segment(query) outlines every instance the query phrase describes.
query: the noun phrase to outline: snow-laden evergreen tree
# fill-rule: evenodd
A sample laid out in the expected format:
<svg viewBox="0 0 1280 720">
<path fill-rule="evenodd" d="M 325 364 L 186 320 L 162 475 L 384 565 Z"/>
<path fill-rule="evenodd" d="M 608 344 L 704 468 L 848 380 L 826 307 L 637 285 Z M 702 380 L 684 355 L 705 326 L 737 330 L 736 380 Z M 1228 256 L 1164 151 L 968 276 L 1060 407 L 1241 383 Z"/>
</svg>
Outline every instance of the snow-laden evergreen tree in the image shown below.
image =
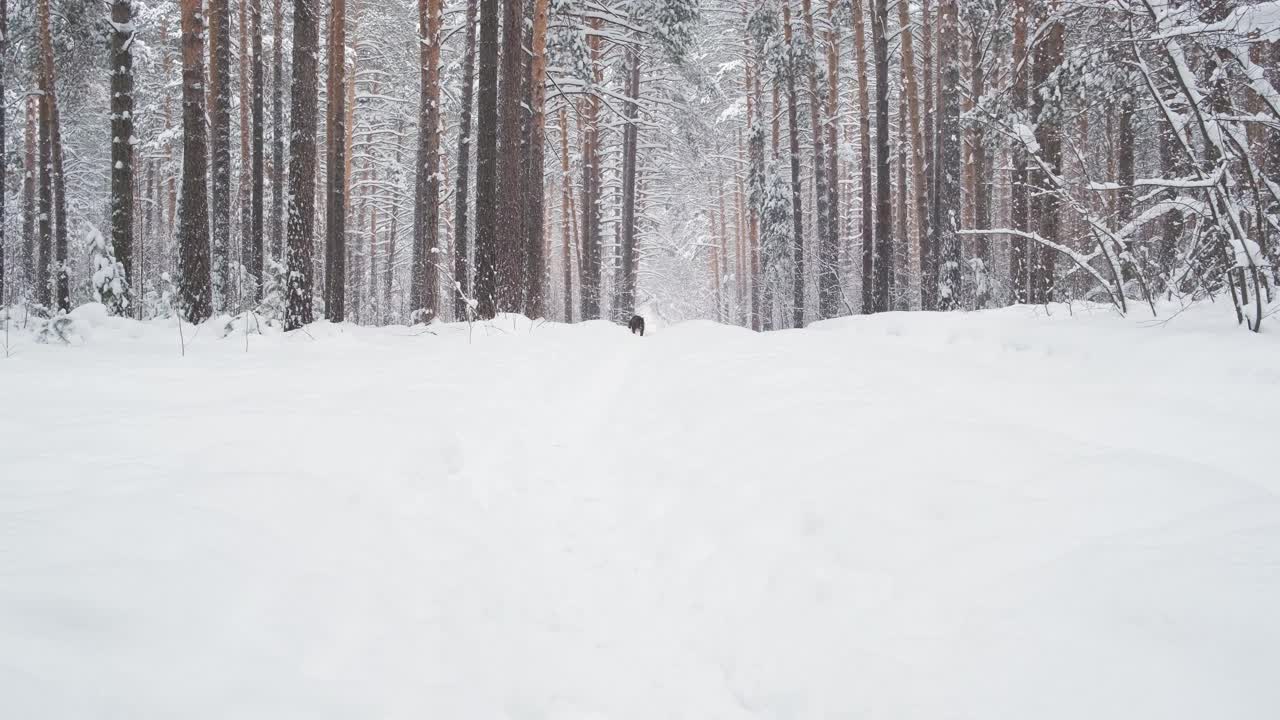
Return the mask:
<svg viewBox="0 0 1280 720">
<path fill-rule="evenodd" d="M 777 327 L 776 323 L 788 319 L 788 310 L 791 306 L 794 271 L 793 217 L 792 187 L 789 175 L 784 175 L 775 164 L 771 164 L 766 174 L 764 197 L 761 210 L 761 256 L 767 301 L 765 305 L 765 321 L 768 328 Z"/>
<path fill-rule="evenodd" d="M 116 257 L 113 245 L 108 243 L 103 235 L 96 227 L 91 226 L 86 230 L 84 242 L 90 257 L 90 265 L 93 269 L 91 284 L 94 299 L 105 306 L 111 315 L 127 315 L 131 306 L 126 266 Z"/>
</svg>

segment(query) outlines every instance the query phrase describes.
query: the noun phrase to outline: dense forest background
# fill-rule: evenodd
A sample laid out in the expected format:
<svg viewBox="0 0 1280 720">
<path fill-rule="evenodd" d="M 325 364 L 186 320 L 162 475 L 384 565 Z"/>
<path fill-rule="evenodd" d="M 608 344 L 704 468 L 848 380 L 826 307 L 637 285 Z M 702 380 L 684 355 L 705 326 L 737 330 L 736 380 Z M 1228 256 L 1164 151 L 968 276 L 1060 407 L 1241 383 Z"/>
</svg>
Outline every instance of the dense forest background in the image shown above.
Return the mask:
<svg viewBox="0 0 1280 720">
<path fill-rule="evenodd" d="M 316 319 L 382 324 L 518 313 L 564 321 L 629 317 L 639 306 L 673 320 L 700 316 L 763 330 L 799 326 L 815 319 L 888 310 L 946 310 L 1081 299 L 1109 303 L 1124 312 L 1155 312 L 1165 300 L 1219 299 L 1234 304 L 1241 325 L 1259 329 L 1276 286 L 1280 159 L 1280 3 L 1221 0 L 453 0 L 1 0 L 3 105 L 0 300 L 51 315 L 95 299 L 116 313 L 142 318 L 179 314 L 189 320 L 249 313 L 292 329 Z"/>
</svg>

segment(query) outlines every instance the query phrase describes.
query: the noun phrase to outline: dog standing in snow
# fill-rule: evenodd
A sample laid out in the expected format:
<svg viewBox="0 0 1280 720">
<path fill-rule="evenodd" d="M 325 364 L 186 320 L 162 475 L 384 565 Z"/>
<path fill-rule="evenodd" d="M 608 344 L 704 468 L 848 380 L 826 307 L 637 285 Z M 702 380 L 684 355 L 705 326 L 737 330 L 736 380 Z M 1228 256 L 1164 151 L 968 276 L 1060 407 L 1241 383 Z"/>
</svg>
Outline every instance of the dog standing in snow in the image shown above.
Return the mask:
<svg viewBox="0 0 1280 720">
<path fill-rule="evenodd" d="M 645 330 L 645 320 L 640 316 L 635 314 L 629 322 L 628 326 L 633 334 L 638 334 L 643 337 Z"/>
</svg>

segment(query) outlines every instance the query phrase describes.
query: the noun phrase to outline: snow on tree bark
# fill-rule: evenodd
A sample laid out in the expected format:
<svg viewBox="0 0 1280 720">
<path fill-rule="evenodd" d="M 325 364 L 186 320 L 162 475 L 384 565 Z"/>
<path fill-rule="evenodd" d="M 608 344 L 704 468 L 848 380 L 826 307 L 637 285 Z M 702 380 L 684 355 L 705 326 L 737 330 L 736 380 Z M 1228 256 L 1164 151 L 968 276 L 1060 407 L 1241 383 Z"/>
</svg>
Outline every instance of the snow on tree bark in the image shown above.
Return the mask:
<svg viewBox="0 0 1280 720">
<path fill-rule="evenodd" d="M 476 52 L 476 38 L 477 0 L 467 0 L 465 26 L 465 41 L 457 147 L 457 168 L 455 188 L 454 265 L 453 273 L 456 286 L 453 290 L 455 319 L 465 319 L 469 313 L 468 298 L 472 297 L 469 273 L 469 264 L 468 204 L 471 158 Z"/>
<path fill-rule="evenodd" d="M 183 145 L 182 186 L 179 215 L 179 293 L 181 307 L 190 321 L 200 323 L 212 314 L 212 293 L 207 181 L 208 151 L 205 117 L 205 61 L 204 42 L 205 32 L 202 0 L 182 0 L 181 24 L 183 79 L 182 87 Z"/>
<path fill-rule="evenodd" d="M 941 105 L 935 158 L 939 164 L 937 178 L 937 193 L 933 226 L 937 229 L 939 260 L 938 310 L 954 310 L 960 308 L 961 264 L 960 214 L 961 210 L 961 170 L 960 69 L 958 28 L 958 0 L 940 0 L 938 25 L 940 86 L 939 95 Z"/>
<path fill-rule="evenodd" d="M 234 275 L 231 256 L 231 160 L 230 152 L 231 76 L 230 68 L 231 53 L 229 0 L 208 0 L 207 28 L 210 69 L 208 79 L 211 178 L 211 221 L 215 292 L 215 302 L 218 309 L 229 308 L 234 298 Z"/>
<path fill-rule="evenodd" d="M 475 279 L 474 296 L 477 303 L 476 314 L 480 319 L 492 319 L 497 311 L 497 282 L 498 238 L 497 234 L 498 110 L 498 0 L 480 0 L 480 33 L 478 57 L 477 119 Z"/>
<path fill-rule="evenodd" d="M 111 121 L 111 237 L 115 259 L 122 263 L 125 277 L 121 279 L 126 306 L 128 302 L 129 283 L 133 280 L 134 189 L 133 180 L 133 151 L 135 142 L 133 126 L 133 68 L 131 46 L 134 34 L 131 0 L 113 0 L 110 8 L 111 32 L 111 97 L 110 101 Z"/>
<path fill-rule="evenodd" d="M 318 87 L 317 75 L 319 0 L 294 0 L 291 118 L 286 260 L 287 280 L 285 328 L 291 331 L 313 321 L 313 265 Z"/>
<path fill-rule="evenodd" d="M 439 87 L 440 35 L 442 8 L 442 0 L 419 0 L 420 64 L 420 93 L 414 225 L 414 259 L 411 296 L 414 309 L 421 312 L 423 322 L 431 321 L 437 314 L 438 295 L 439 221 L 440 167 L 439 146 Z"/>
</svg>

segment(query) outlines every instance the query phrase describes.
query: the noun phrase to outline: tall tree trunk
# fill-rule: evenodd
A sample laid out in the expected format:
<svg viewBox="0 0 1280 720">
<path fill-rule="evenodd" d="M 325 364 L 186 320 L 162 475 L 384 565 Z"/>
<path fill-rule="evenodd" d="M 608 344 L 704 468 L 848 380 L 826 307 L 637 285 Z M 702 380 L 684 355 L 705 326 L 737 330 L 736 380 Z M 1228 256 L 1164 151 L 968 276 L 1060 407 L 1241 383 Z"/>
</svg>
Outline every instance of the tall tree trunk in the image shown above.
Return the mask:
<svg viewBox="0 0 1280 720">
<path fill-rule="evenodd" d="M 318 97 L 317 57 L 319 53 L 318 40 L 318 0 L 294 0 L 291 118 L 288 204 L 287 255 L 288 285 L 285 330 L 298 329 L 313 320 L 312 298 L 313 294 L 316 148 Z"/>
<path fill-rule="evenodd" d="M 212 292 L 207 183 L 208 149 L 205 120 L 205 84 L 204 17 L 202 0 L 182 0 L 181 19 L 183 75 L 182 92 L 183 124 L 183 163 L 179 218 L 179 290 L 181 304 L 189 320 L 197 323 L 206 320 L 212 314 Z"/>
<path fill-rule="evenodd" d="M 37 289 L 36 268 L 38 264 L 36 255 L 39 247 L 36 237 L 36 220 L 38 213 L 36 202 L 36 181 L 40 171 L 38 165 L 37 117 L 36 107 L 39 100 L 34 96 L 29 96 L 24 100 L 25 112 L 24 141 L 23 210 L 23 254 L 24 260 L 23 275 L 26 286 L 26 297 L 33 298 L 32 291 Z"/>
<path fill-rule="evenodd" d="M 900 241 L 894 244 L 894 266 L 892 270 L 894 287 L 901 289 L 891 299 L 890 309 L 899 310 L 911 310 L 907 291 L 910 287 L 910 233 L 908 175 L 910 144 L 907 136 L 910 128 L 908 103 L 905 92 L 900 92 L 898 99 L 897 119 L 898 134 L 896 144 L 896 193 L 894 200 L 897 226 L 901 235 Z"/>
<path fill-rule="evenodd" d="M 399 207 L 398 194 L 393 193 L 391 200 L 392 206 L 389 211 L 390 219 L 390 225 L 387 236 L 387 245 L 386 260 L 384 272 L 383 290 L 384 296 L 383 300 L 384 322 L 390 324 L 397 316 L 393 308 L 394 277 L 397 247 Z M 402 155 L 402 142 L 404 126 L 403 120 L 399 120 L 396 125 L 394 145 L 395 146 L 393 167 L 399 167 Z"/>
<path fill-rule="evenodd" d="M 282 259 L 284 251 L 282 233 L 285 223 L 284 190 L 285 174 L 284 95 L 283 51 L 284 23 L 282 0 L 273 0 L 273 7 L 272 114 L 273 118 L 272 141 L 272 199 L 270 244 L 272 257 L 277 260 Z"/>
<path fill-rule="evenodd" d="M 42 133 L 47 133 L 48 143 L 48 191 L 51 195 L 54 225 L 52 242 L 53 268 L 53 301 L 59 310 L 65 312 L 70 310 L 70 292 L 69 271 L 67 260 L 68 244 L 65 202 L 65 186 L 59 112 L 57 100 L 55 62 L 51 32 L 49 0 L 38 0 L 42 65 L 40 86 L 42 101 L 41 119 Z M 43 263 L 47 256 L 42 256 Z"/>
<path fill-rule="evenodd" d="M 937 246 L 940 256 L 938 306 L 941 310 L 959 309 L 961 280 L 961 240 L 960 231 L 961 196 L 960 66 L 958 28 L 958 0 L 940 0 L 938 21 L 941 116 L 935 156 L 939 164 L 937 179 L 937 194 L 933 226 L 936 230 Z"/>
<path fill-rule="evenodd" d="M 1041 159 L 1055 176 L 1061 173 L 1061 139 L 1059 94 L 1054 92 L 1052 102 L 1046 96 L 1048 83 L 1056 82 L 1056 71 L 1062 62 L 1064 30 L 1058 11 L 1058 0 L 1050 0 L 1035 49 L 1034 72 L 1033 115 L 1036 121 L 1035 139 L 1040 149 Z M 1040 237 L 1055 242 L 1059 240 L 1059 197 L 1053 189 L 1053 180 L 1038 168 L 1033 177 L 1038 191 L 1036 202 Z M 1036 254 L 1032 272 L 1032 303 L 1052 302 L 1055 277 L 1056 251 L 1042 245 Z"/>
<path fill-rule="evenodd" d="M 212 243 L 216 306 L 224 309 L 230 305 L 234 291 L 234 277 L 231 259 L 231 163 L 230 148 L 231 78 L 230 69 L 231 49 L 229 0 L 208 0 L 208 30 L 210 61 L 209 85 L 209 122 L 211 134 L 211 183 Z"/>
<path fill-rule="evenodd" d="M 476 191 L 475 294 L 477 316 L 482 319 L 493 319 L 497 310 L 497 221 L 498 89 L 498 0 L 480 0 L 480 32 L 478 60 Z"/>
<path fill-rule="evenodd" d="M 792 319 L 793 327 L 804 327 L 805 278 L 805 265 L 801 176 L 796 78 L 799 69 L 795 60 L 797 55 L 793 35 L 789 0 L 782 3 L 785 41 L 792 58 L 786 69 L 787 108 L 793 231 L 793 258 Z"/>
<path fill-rule="evenodd" d="M 456 319 L 465 319 L 469 313 L 467 298 L 472 297 L 469 272 L 468 202 L 472 130 L 472 117 L 475 77 L 477 0 L 467 0 L 466 12 L 462 86 L 457 151 L 457 171 L 455 191 L 454 264 L 454 281 L 456 286 L 453 292 Z"/>
<path fill-rule="evenodd" d="M 6 277 L 5 190 L 7 182 L 6 108 L 4 102 L 0 102 L 0 159 L 5 159 L 0 164 L 0 307 L 9 303 L 9 296 L 6 292 Z M 8 48 L 7 0 L 0 0 L 0 99 L 5 98 L 6 76 L 6 59 Z"/>
<path fill-rule="evenodd" d="M 808 69 L 810 129 L 812 138 L 814 187 L 814 223 L 818 254 L 818 276 L 820 286 L 829 275 L 824 265 L 830 250 L 835 245 L 831 235 L 834 229 L 830 222 L 827 154 L 825 148 L 824 110 L 823 95 L 819 88 L 818 39 L 814 26 L 811 0 L 802 0 L 803 21 L 807 40 L 813 54 L 813 63 Z M 799 306 L 797 327 L 803 324 L 804 305 Z M 802 300 L 805 281 L 805 277 L 800 277 Z"/>
<path fill-rule="evenodd" d="M 1179 290 L 1171 283 L 1177 260 L 1178 243 L 1182 238 L 1186 223 L 1182 211 L 1175 209 L 1162 216 L 1160 223 L 1160 232 L 1157 249 L 1157 264 L 1164 282 L 1165 292 L 1171 293 Z M 1163 125 L 1160 130 L 1159 149 L 1160 164 L 1162 177 L 1184 177 L 1188 169 L 1186 159 L 1174 134 L 1177 130 Z M 1175 200 L 1179 193 L 1178 189 L 1172 188 L 1161 194 L 1161 199 L 1165 201 Z M 1275 171 L 1280 172 L 1280 166 Z"/>
<path fill-rule="evenodd" d="M 741 176 L 739 175 L 739 194 L 743 196 L 747 214 L 743 273 L 740 277 L 740 282 L 747 282 L 749 275 L 749 327 L 756 331 L 762 330 L 762 300 L 760 292 L 759 243 L 759 218 L 755 202 L 749 202 L 749 194 L 743 191 Z M 746 97 L 747 116 L 746 121 L 748 131 L 752 135 L 763 114 L 759 77 L 751 50 L 753 44 L 748 32 L 749 18 L 747 2 L 742 3 L 744 63 L 744 93 Z M 753 147 L 749 155 L 751 167 L 758 169 L 763 177 L 763 155 L 757 156 Z M 743 159 L 743 140 L 740 134 L 738 140 L 739 160 Z"/>
<path fill-rule="evenodd" d="M 746 289 L 747 265 L 745 246 L 748 234 L 747 223 L 745 216 L 744 186 L 741 170 L 735 172 L 733 177 L 735 218 L 735 239 L 734 292 L 738 319 L 744 327 L 750 327 L 749 307 Z M 737 164 L 740 169 L 744 161 L 740 130 L 737 139 Z"/>
<path fill-rule="evenodd" d="M 252 48 L 252 146 L 250 235 L 246 242 L 248 271 L 253 281 L 253 293 L 250 299 L 256 304 L 262 297 L 264 245 L 263 223 L 264 219 L 264 65 L 262 55 L 262 0 L 250 0 Z"/>
<path fill-rule="evenodd" d="M 44 93 L 45 82 L 44 59 L 41 51 L 40 67 L 36 69 L 37 79 L 42 92 L 37 101 L 38 113 L 38 232 L 39 256 L 36 277 L 37 303 L 47 308 L 52 305 L 53 287 L 50 276 L 54 269 L 53 258 L 53 208 L 51 126 Z"/>
<path fill-rule="evenodd" d="M 891 177 L 891 162 L 889 112 L 889 94 L 888 11 L 887 0 L 872 0 L 874 4 L 872 26 L 876 73 L 876 198 L 874 275 L 875 289 L 875 311 L 884 312 L 890 309 L 894 277 L 892 271 L 894 260 L 892 236 Z"/>
<path fill-rule="evenodd" d="M 919 206 L 918 214 L 925 219 L 920 229 L 921 303 L 923 310 L 937 310 L 938 285 L 937 230 L 933 226 L 936 197 L 935 179 L 937 170 L 936 145 L 934 58 L 932 37 L 933 13 L 930 0 L 922 0 L 922 30 L 923 52 L 922 62 L 923 102 L 923 144 L 925 177 L 917 199 Z"/>
<path fill-rule="evenodd" d="M 870 313 L 875 311 L 874 242 L 874 225 L 872 179 L 872 161 L 870 135 L 870 122 L 869 83 L 867 73 L 864 0 L 853 0 L 851 8 L 855 39 L 855 64 L 858 76 L 860 186 L 861 241 L 862 313 Z"/>
<path fill-rule="evenodd" d="M 902 67 L 907 106 L 907 143 L 910 150 L 912 192 L 916 226 L 914 235 L 915 245 L 915 255 L 919 260 L 922 256 L 922 248 L 928 224 L 927 185 L 924 150 L 925 138 L 922 134 L 920 105 L 915 62 L 914 41 L 908 3 L 899 2 L 899 20 L 902 31 Z M 904 242 L 908 242 L 907 227 L 903 225 L 901 235 Z M 903 187 L 899 191 L 905 194 L 907 188 Z"/>
<path fill-rule="evenodd" d="M 561 175 L 562 185 L 560 217 L 562 238 L 563 318 L 566 323 L 573 323 L 573 286 L 571 233 L 572 211 L 570 200 L 571 181 L 570 176 L 570 162 L 568 138 L 567 109 L 562 105 L 559 114 L 559 129 L 561 148 Z"/>
<path fill-rule="evenodd" d="M 625 51 L 626 83 L 626 104 L 624 108 L 623 149 L 621 228 L 622 235 L 621 260 L 621 288 L 619 294 L 619 307 L 615 314 L 616 319 L 625 320 L 634 314 L 636 281 L 636 186 L 638 139 L 637 117 L 641 75 L 639 53 L 631 46 Z"/>
<path fill-rule="evenodd" d="M 238 56 L 238 89 L 240 144 L 240 158 L 238 196 L 240 216 L 240 262 L 247 276 L 240 281 L 241 302 L 252 301 L 256 294 L 257 276 L 252 274 L 253 255 L 252 220 L 252 132 L 251 115 L 253 88 L 251 73 L 251 49 L 249 33 L 249 0 L 238 0 L 239 49 Z"/>
<path fill-rule="evenodd" d="M 528 137 L 527 174 L 524 188 L 527 204 L 526 211 L 526 256 L 524 313 L 532 319 L 545 315 L 546 275 L 544 248 L 544 218 L 545 214 L 544 177 L 546 73 L 547 62 L 546 43 L 548 20 L 548 0 L 534 0 L 530 47 L 532 52 L 527 89 L 531 99 Z"/>
<path fill-rule="evenodd" d="M 599 157 L 599 117 L 600 101 L 598 95 L 591 93 L 584 101 L 582 115 L 582 170 L 583 174 L 582 207 L 582 241 L 580 248 L 583 264 L 579 279 L 582 303 L 581 319 L 587 320 L 600 318 L 601 308 L 601 266 L 602 244 L 600 227 L 599 204 L 601 195 Z M 601 80 L 601 40 L 599 34 L 602 24 L 598 17 L 588 18 L 588 25 L 593 31 L 588 38 L 593 74 L 597 83 Z"/>
<path fill-rule="evenodd" d="M 346 24 L 346 0 L 331 0 L 330 6 L 326 103 L 327 116 L 326 199 L 326 226 L 324 292 L 324 303 L 326 318 L 333 322 L 342 322 L 345 318 L 346 292 L 346 146 L 345 67 Z"/>
<path fill-rule="evenodd" d="M 163 251 L 157 247 L 155 241 L 157 237 L 156 223 L 163 218 L 157 174 L 157 163 L 154 159 L 147 162 L 146 193 L 144 204 L 143 229 L 140 233 L 139 251 L 136 258 L 138 267 L 135 280 L 136 296 L 140 300 L 134 304 L 136 318 L 140 320 L 144 318 L 144 303 L 140 301 L 145 295 L 149 256 L 146 251 L 147 243 L 151 241 L 152 247 L 158 250 L 157 255 L 161 255 Z"/>
<path fill-rule="evenodd" d="M 521 308 L 524 290 L 522 280 L 525 264 L 524 209 L 522 199 L 522 126 L 521 119 L 524 93 L 523 12 L 523 0 L 503 0 L 504 13 L 500 72 L 499 135 L 498 175 L 499 179 L 498 272 L 497 285 L 499 310 L 514 312 Z"/>
<path fill-rule="evenodd" d="M 727 303 L 723 297 L 723 290 L 722 286 L 728 275 L 727 267 L 728 261 L 728 241 L 724 179 L 718 167 L 716 181 L 718 198 L 719 220 L 719 243 L 717 249 L 717 275 L 716 279 L 717 297 L 717 321 L 722 323 L 726 321 L 727 313 Z"/>
<path fill-rule="evenodd" d="M 426 323 L 437 316 L 438 292 L 436 261 L 439 250 L 439 194 L 440 190 L 439 125 L 439 80 L 440 30 L 442 19 L 442 0 L 419 0 L 420 64 L 420 94 L 414 224 L 414 256 L 411 283 L 412 307 L 423 313 L 422 320 Z"/>
<path fill-rule="evenodd" d="M 1028 16 L 1028 0 L 1015 0 L 1013 11 L 1013 56 L 1011 104 L 1020 121 L 1024 119 L 1028 104 L 1027 76 L 1030 69 L 1030 56 L 1027 50 Z M 1013 229 L 1025 233 L 1030 232 L 1029 214 L 1027 156 L 1026 149 L 1021 142 L 1015 141 L 1012 148 L 1011 191 L 1011 222 Z M 1010 267 L 1012 294 L 1011 301 L 1016 304 L 1030 303 L 1030 272 L 1028 240 L 1022 236 L 1015 236 L 1010 239 Z"/>
<path fill-rule="evenodd" d="M 1135 107 L 1132 95 L 1124 92 L 1120 99 L 1118 111 L 1115 116 L 1117 124 L 1117 135 L 1116 150 L 1118 167 L 1116 181 L 1120 188 L 1115 195 L 1116 207 L 1116 225 L 1123 228 L 1133 218 L 1135 198 L 1135 146 L 1134 121 Z M 1125 256 L 1121 259 L 1126 282 L 1134 277 L 1135 272 L 1130 246 L 1126 246 L 1124 250 Z"/>
<path fill-rule="evenodd" d="M 841 241 L 840 186 L 840 169 L 838 140 L 839 98 L 839 47 L 838 24 L 836 20 L 837 0 L 827 0 L 827 12 L 828 30 L 826 34 L 827 88 L 825 113 L 826 151 L 828 198 L 827 208 L 828 214 L 826 239 L 819 247 L 819 314 L 821 318 L 827 319 L 839 316 L 841 295 L 839 258 Z"/>
<path fill-rule="evenodd" d="M 973 151 L 973 187 L 974 227 L 981 230 L 991 229 L 991 186 L 985 135 L 983 122 L 974 122 L 972 131 Z M 991 301 L 989 277 L 992 265 L 992 256 L 989 236 L 980 233 L 974 239 L 974 253 L 980 265 L 975 291 L 975 306 L 980 309 L 987 307 Z M 973 103 L 979 103 L 986 92 L 986 79 L 982 53 L 982 38 L 979 26 L 975 22 L 971 43 L 971 60 L 973 91 Z"/>
<path fill-rule="evenodd" d="M 172 233 L 176 230 L 177 210 L 177 182 L 176 173 L 169 172 L 166 179 L 167 197 L 167 215 L 165 219 L 167 232 Z M 165 78 L 173 78 L 172 67 L 172 57 L 168 35 L 168 22 L 162 15 L 158 31 L 162 57 L 161 64 L 161 72 Z M 166 134 L 173 130 L 174 124 L 169 92 L 165 92 L 163 97 L 162 112 Z M 173 141 L 165 142 L 165 168 L 171 168 L 173 159 Z"/>
<path fill-rule="evenodd" d="M 134 281 L 133 247 L 134 195 L 133 172 L 133 81 L 131 47 L 134 35 L 131 0 L 113 0 L 111 7 L 111 133 L 111 231 L 114 256 L 124 267 L 127 284 Z"/>
</svg>

